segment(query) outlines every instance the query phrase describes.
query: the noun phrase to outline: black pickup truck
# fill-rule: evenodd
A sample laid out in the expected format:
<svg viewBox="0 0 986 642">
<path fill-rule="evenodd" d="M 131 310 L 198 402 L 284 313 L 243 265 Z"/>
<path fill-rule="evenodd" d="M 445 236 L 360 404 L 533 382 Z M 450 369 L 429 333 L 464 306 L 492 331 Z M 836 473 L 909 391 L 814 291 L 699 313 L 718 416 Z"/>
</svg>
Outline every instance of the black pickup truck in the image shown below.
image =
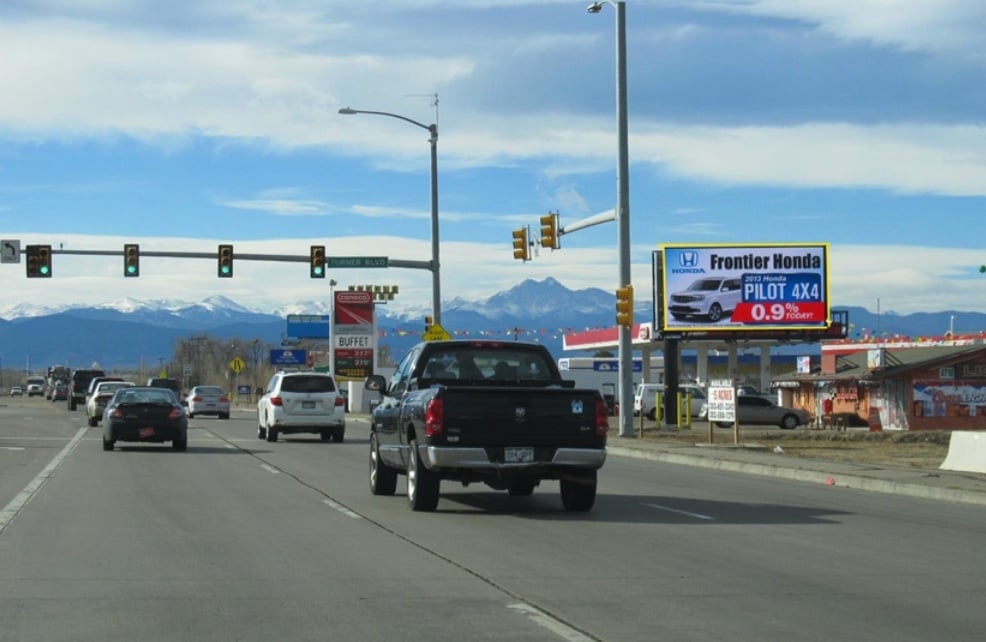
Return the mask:
<svg viewBox="0 0 986 642">
<path fill-rule="evenodd" d="M 590 511 L 595 501 L 598 469 L 605 463 L 609 411 L 598 390 L 575 389 L 574 382 L 563 380 L 547 348 L 537 343 L 451 340 L 419 343 L 404 357 L 389 381 L 379 374 L 367 377 L 365 388 L 383 393 L 382 401 L 372 411 L 370 445 L 370 491 L 376 495 L 394 495 L 399 475 L 406 475 L 409 506 L 414 511 L 434 511 L 438 504 L 441 480 L 456 480 L 465 486 L 476 481 L 517 496 L 530 496 L 542 480 L 559 480 L 562 506 L 569 511 Z"/>
</svg>

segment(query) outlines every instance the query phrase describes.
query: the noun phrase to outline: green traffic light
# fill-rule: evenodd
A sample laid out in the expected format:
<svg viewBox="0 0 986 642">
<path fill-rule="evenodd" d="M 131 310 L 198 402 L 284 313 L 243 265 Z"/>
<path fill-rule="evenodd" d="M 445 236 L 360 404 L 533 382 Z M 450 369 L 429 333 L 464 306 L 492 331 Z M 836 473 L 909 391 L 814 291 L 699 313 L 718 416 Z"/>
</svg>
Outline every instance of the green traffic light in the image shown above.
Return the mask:
<svg viewBox="0 0 986 642">
<path fill-rule="evenodd" d="M 43 275 L 45 275 L 49 273 L 49 268 L 46 266 L 42 266 L 39 268 L 39 272 Z"/>
<path fill-rule="evenodd" d="M 135 274 L 136 272 L 136 267 L 132 265 L 128 265 L 130 266 L 127 266 L 127 270 L 128 274 Z"/>
<path fill-rule="evenodd" d="M 226 265 L 225 265 L 223 266 L 222 266 L 221 270 L 224 275 L 230 273 L 230 267 Z"/>
<path fill-rule="evenodd" d="M 323 269 L 319 266 L 317 266 L 313 268 L 313 273 L 317 275 L 321 275 L 323 273 Z"/>
</svg>

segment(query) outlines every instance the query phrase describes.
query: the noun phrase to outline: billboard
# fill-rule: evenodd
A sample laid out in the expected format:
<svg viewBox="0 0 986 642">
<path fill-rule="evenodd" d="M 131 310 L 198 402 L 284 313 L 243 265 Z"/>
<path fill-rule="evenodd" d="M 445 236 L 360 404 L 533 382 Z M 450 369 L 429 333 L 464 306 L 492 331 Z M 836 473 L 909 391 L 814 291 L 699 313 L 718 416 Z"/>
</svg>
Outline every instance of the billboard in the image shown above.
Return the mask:
<svg viewBox="0 0 986 642">
<path fill-rule="evenodd" d="M 297 338 L 329 338 L 331 317 L 328 315 L 312 315 L 290 314 L 287 317 L 287 322 L 286 333 L 288 337 Z"/>
<path fill-rule="evenodd" d="M 828 243 L 805 244 L 665 245 L 661 247 L 663 268 L 658 289 L 658 321 L 664 333 L 686 332 L 826 329 L 831 322 L 828 295 Z"/>
</svg>

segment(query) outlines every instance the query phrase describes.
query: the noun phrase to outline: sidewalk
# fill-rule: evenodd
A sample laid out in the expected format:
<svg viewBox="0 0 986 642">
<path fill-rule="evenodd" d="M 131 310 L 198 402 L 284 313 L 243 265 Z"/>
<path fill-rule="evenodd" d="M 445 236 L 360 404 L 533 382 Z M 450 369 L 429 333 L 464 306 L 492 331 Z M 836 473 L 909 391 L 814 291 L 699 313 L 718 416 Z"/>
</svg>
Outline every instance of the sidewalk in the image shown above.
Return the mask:
<svg viewBox="0 0 986 642">
<path fill-rule="evenodd" d="M 923 469 L 811 459 L 774 453 L 767 448 L 738 446 L 730 444 L 679 444 L 663 443 L 610 435 L 607 450 L 610 456 L 630 457 L 668 463 L 703 467 L 869 491 L 898 494 L 928 499 L 986 505 L 986 474 L 978 473 Z"/>
</svg>

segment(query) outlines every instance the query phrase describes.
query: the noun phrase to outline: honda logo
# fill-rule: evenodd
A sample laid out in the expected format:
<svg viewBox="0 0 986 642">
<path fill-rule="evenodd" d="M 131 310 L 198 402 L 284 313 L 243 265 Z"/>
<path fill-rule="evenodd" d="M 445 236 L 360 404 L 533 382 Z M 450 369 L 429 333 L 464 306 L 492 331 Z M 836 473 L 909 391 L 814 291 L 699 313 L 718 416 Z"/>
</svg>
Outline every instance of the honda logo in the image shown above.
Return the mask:
<svg viewBox="0 0 986 642">
<path fill-rule="evenodd" d="M 682 251 L 679 255 L 679 264 L 683 267 L 690 268 L 697 267 L 699 258 L 698 252 L 693 251 Z"/>
</svg>

